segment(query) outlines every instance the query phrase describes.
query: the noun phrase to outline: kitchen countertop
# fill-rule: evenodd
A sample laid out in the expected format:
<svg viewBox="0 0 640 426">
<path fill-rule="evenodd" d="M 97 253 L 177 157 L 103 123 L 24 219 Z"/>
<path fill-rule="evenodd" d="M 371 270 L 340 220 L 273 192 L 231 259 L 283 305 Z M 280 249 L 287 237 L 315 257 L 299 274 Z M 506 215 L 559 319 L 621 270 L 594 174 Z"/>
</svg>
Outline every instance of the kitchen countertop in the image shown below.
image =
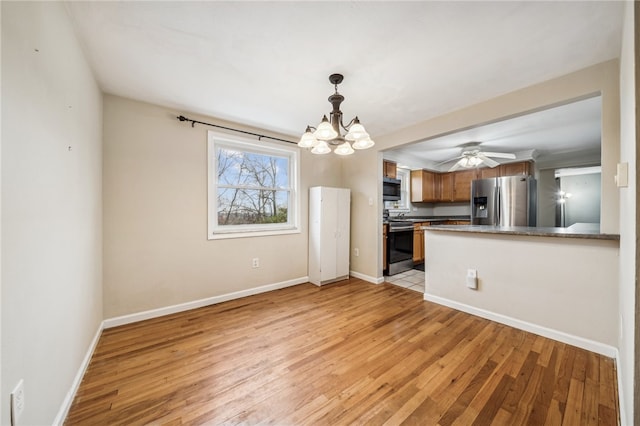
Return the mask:
<svg viewBox="0 0 640 426">
<path fill-rule="evenodd" d="M 512 235 L 550 237 L 573 238 L 611 240 L 620 240 L 619 234 L 603 234 L 596 230 L 591 229 L 585 230 L 572 230 L 567 228 L 547 227 L 523 227 L 519 226 L 513 227 L 503 227 L 483 225 L 433 225 L 435 226 L 423 227 L 423 230 L 436 231 L 446 231 L 476 233 L 501 234 Z"/>
</svg>

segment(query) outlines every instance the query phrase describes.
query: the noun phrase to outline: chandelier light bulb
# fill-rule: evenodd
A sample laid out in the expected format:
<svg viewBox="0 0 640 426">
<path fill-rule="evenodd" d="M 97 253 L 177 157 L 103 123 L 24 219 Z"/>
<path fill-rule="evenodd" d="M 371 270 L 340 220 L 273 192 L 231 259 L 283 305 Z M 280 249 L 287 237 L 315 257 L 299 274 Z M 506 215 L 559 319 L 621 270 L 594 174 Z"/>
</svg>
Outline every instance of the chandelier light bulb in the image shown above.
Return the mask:
<svg viewBox="0 0 640 426">
<path fill-rule="evenodd" d="M 367 136 L 368 137 L 355 141 L 353 144 L 353 148 L 359 150 L 367 149 L 375 145 L 375 142 L 372 140 Z"/>
<path fill-rule="evenodd" d="M 350 155 L 354 153 L 355 152 L 352 148 L 349 142 L 345 141 L 345 142 L 339 145 L 334 151 L 335 154 L 342 155 Z"/>
<path fill-rule="evenodd" d="M 339 136 L 337 132 L 336 132 L 331 124 L 325 115 L 323 118 L 321 123 L 317 126 L 317 130 L 315 131 L 314 135 L 317 139 L 327 141 L 325 140 L 330 140 L 334 139 Z"/>
<path fill-rule="evenodd" d="M 321 155 L 323 154 L 327 154 L 331 152 L 331 149 L 325 141 L 321 140 L 317 142 L 317 144 L 311 151 L 312 154 L 317 154 Z"/>
<path fill-rule="evenodd" d="M 354 124 L 350 127 L 345 139 L 355 141 L 361 140 L 369 137 L 369 135 L 366 131 L 363 125 L 361 125 L 357 117 L 354 120 Z"/>
<path fill-rule="evenodd" d="M 309 127 L 308 126 L 305 132 L 302 136 L 298 144 L 301 148 L 310 148 L 316 145 L 318 142 L 316 138 L 313 133 Z"/>
</svg>

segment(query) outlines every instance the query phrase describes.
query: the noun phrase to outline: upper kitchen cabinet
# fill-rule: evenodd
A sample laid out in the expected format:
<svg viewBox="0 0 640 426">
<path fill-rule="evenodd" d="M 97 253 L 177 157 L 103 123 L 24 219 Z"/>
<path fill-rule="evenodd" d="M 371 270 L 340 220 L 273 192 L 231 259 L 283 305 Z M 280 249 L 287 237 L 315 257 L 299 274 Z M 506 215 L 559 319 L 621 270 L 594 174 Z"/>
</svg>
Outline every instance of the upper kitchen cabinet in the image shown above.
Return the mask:
<svg viewBox="0 0 640 426">
<path fill-rule="evenodd" d="M 480 178 L 480 170 L 476 169 L 469 169 L 467 170 L 443 173 L 439 174 L 440 182 L 439 201 L 444 202 L 459 202 L 470 201 L 470 195 L 471 181 Z"/>
<path fill-rule="evenodd" d="M 467 169 L 443 173 L 424 170 L 415 170 L 411 171 L 411 202 L 465 202 L 470 201 L 471 185 L 472 180 L 506 176 L 523 175 L 531 175 L 533 170 L 533 163 L 529 161 L 504 164 L 491 168 L 486 167 Z"/>
<path fill-rule="evenodd" d="M 471 182 L 477 178 L 477 169 L 468 169 L 470 170 L 458 171 L 453 174 L 453 201 L 470 201 L 471 195 Z"/>
<path fill-rule="evenodd" d="M 534 169 L 533 162 L 529 161 L 523 161 L 521 162 L 517 162 L 502 164 L 493 168 L 485 167 L 478 169 L 478 174 L 477 179 L 481 179 L 497 177 L 521 175 L 532 175 Z"/>
<path fill-rule="evenodd" d="M 397 179 L 397 163 L 385 160 L 383 162 L 383 176 L 387 178 L 390 178 Z"/>
<path fill-rule="evenodd" d="M 481 168 L 478 171 L 478 179 L 484 179 L 489 178 L 500 177 L 500 168 L 498 165 L 497 167 L 491 168 L 487 167 Z"/>
<path fill-rule="evenodd" d="M 521 162 L 502 164 L 499 166 L 500 172 L 500 176 L 530 175 L 532 174 L 533 167 L 532 162 L 526 161 Z"/>
<path fill-rule="evenodd" d="M 443 173 L 439 175 L 440 179 L 440 188 L 439 201 L 444 202 L 452 202 L 454 198 L 454 176 L 455 172 L 449 172 L 447 173 Z"/>
<path fill-rule="evenodd" d="M 425 170 L 411 170 L 411 202 L 435 202 L 440 201 L 439 196 L 439 174 Z"/>
</svg>

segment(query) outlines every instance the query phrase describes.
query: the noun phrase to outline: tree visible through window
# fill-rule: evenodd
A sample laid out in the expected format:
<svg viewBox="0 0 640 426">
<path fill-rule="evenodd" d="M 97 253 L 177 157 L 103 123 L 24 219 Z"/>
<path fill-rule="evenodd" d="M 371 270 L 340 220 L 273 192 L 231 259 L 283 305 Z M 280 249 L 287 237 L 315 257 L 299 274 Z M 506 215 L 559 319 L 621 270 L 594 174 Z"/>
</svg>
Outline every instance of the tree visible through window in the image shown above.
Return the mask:
<svg viewBox="0 0 640 426">
<path fill-rule="evenodd" d="M 288 158 L 238 151 L 226 148 L 216 149 L 218 191 L 217 195 L 218 203 L 218 225 L 227 225 L 275 223 L 286 223 L 289 201 L 288 180 Z"/>
<path fill-rule="evenodd" d="M 295 189 L 297 185 L 291 180 L 296 178 L 296 151 L 262 143 L 258 145 L 251 143 L 219 138 L 211 131 L 210 140 L 210 170 L 210 186 L 210 219 L 210 235 L 220 233 L 292 229 L 297 228 L 295 217 Z M 212 197 L 216 198 L 212 206 Z M 211 217 L 215 210 L 215 218 Z"/>
</svg>

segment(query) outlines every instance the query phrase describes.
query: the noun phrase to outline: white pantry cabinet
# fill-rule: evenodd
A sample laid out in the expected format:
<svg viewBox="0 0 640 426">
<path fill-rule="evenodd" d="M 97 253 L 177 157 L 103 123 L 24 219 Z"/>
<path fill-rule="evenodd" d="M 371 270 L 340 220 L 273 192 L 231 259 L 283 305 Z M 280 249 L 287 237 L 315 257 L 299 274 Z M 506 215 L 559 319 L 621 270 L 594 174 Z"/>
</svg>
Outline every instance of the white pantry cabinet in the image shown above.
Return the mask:
<svg viewBox="0 0 640 426">
<path fill-rule="evenodd" d="M 308 273 L 310 282 L 319 286 L 324 284 L 348 278 L 349 274 L 350 228 L 350 189 L 323 187 L 311 187 L 309 201 L 309 269 Z"/>
</svg>

